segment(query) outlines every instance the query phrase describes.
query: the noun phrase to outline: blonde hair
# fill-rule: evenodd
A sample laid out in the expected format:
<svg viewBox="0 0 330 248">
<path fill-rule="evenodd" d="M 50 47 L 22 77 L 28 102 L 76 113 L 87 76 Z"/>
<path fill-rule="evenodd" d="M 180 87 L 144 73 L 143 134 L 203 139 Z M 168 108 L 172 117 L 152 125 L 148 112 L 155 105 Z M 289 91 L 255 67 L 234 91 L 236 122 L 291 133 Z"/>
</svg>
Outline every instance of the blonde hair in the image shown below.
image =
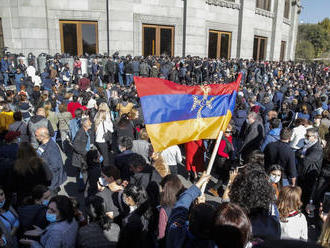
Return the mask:
<svg viewBox="0 0 330 248">
<path fill-rule="evenodd" d="M 99 108 L 98 106 L 99 111 L 103 111 L 110 112 L 110 110 L 108 106 L 105 102 L 101 102 L 103 103 L 100 103 Z"/>
<path fill-rule="evenodd" d="M 322 232 L 320 236 L 319 241 L 318 241 L 321 246 L 325 248 L 330 248 L 330 216 L 328 215 L 325 222 L 324 223 L 322 228 Z"/>
<path fill-rule="evenodd" d="M 281 190 L 279 194 L 277 206 L 278 206 L 278 210 L 280 215 L 280 220 L 283 222 L 287 222 L 287 218 L 292 211 L 299 211 L 301 206 L 302 206 L 301 197 L 302 191 L 300 187 L 298 186 L 286 186 L 281 189 Z"/>
<path fill-rule="evenodd" d="M 106 120 L 106 118 L 107 112 L 104 110 L 99 110 L 96 114 L 94 119 L 95 121 L 95 128 L 97 132 L 98 127 L 101 122 Z"/>
<path fill-rule="evenodd" d="M 45 112 L 46 116 L 46 119 L 49 115 L 50 110 L 51 112 L 52 106 L 50 102 L 46 102 L 44 105 Z"/>
<path fill-rule="evenodd" d="M 153 162 L 153 167 L 154 167 L 163 179 L 165 176 L 170 174 L 170 171 L 168 165 L 166 165 L 161 155 L 162 154 L 156 153 L 158 154 L 154 154 L 154 157 L 156 157 L 154 164 Z"/>
</svg>

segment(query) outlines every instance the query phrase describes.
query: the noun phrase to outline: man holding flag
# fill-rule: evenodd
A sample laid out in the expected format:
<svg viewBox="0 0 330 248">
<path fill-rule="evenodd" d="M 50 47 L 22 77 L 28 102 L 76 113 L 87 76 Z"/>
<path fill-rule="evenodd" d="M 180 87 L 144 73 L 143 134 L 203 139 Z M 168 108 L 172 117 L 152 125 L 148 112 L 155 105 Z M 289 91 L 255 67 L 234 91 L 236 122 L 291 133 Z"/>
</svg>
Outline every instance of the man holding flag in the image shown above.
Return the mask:
<svg viewBox="0 0 330 248">
<path fill-rule="evenodd" d="M 236 97 L 242 76 L 240 73 L 236 81 L 228 84 L 217 84 L 197 86 L 190 86 L 180 85 L 167 80 L 156 78 L 145 78 L 135 77 L 134 80 L 136 84 L 137 91 L 140 98 L 146 127 L 149 136 L 155 152 L 159 152 L 170 146 L 178 144 L 182 144 L 190 141 L 204 139 L 217 139 L 206 174 L 210 174 L 216 154 L 223 132 L 227 127 L 232 115 L 235 105 Z M 202 191 L 202 193 L 205 189 L 205 184 Z"/>
</svg>

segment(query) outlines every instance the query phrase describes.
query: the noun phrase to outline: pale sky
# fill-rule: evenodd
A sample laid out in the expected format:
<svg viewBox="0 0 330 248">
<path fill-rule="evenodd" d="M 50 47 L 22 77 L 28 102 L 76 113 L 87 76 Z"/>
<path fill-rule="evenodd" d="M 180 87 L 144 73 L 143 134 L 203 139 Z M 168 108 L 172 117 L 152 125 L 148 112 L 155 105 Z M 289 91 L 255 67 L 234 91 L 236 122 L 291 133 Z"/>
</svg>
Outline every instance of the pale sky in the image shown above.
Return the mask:
<svg viewBox="0 0 330 248">
<path fill-rule="evenodd" d="M 300 15 L 300 22 L 307 23 L 317 23 L 321 21 L 326 17 L 330 18 L 330 0 L 301 0 L 301 3 L 303 7 L 302 11 Z"/>
</svg>

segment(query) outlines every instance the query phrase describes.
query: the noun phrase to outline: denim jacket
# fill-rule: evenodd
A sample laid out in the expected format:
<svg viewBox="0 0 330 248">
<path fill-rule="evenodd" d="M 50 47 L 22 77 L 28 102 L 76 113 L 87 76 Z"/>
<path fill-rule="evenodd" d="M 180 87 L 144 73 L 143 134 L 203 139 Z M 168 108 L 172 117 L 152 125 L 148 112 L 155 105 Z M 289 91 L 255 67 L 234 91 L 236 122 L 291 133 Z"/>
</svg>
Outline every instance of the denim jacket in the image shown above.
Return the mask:
<svg viewBox="0 0 330 248">
<path fill-rule="evenodd" d="M 188 220 L 189 212 L 189 208 L 191 204 L 201 193 L 200 189 L 194 185 L 193 185 L 185 191 L 180 197 L 171 213 L 170 217 L 168 221 L 166 233 L 167 240 L 166 241 L 166 247 L 171 248 L 176 248 L 185 247 L 190 248 L 194 247 L 211 248 L 215 248 L 216 246 L 213 241 L 207 240 L 201 240 L 194 236 L 189 230 L 189 224 Z"/>
</svg>

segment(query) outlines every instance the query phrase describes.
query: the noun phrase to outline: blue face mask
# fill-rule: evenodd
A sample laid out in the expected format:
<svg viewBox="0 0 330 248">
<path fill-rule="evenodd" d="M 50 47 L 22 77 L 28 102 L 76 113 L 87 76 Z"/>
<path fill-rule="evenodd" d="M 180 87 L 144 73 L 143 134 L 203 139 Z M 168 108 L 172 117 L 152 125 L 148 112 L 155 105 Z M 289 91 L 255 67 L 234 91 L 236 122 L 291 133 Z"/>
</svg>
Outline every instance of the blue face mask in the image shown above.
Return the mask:
<svg viewBox="0 0 330 248">
<path fill-rule="evenodd" d="M 43 200 L 42 203 L 43 204 L 41 205 L 48 206 L 49 202 L 49 200 Z"/>
<path fill-rule="evenodd" d="M 7 245 L 7 241 L 4 235 L 3 234 L 1 238 L 2 242 L 2 246 L 1 244 L 0 247 L 5 247 Z"/>
<path fill-rule="evenodd" d="M 102 163 L 104 159 L 102 155 L 99 157 L 99 162 Z"/>
<path fill-rule="evenodd" d="M 0 208 L 2 208 L 5 204 L 6 201 L 5 200 L 2 202 L 0 202 Z"/>
<path fill-rule="evenodd" d="M 47 211 L 46 216 L 46 218 L 48 222 L 52 223 L 56 222 L 56 214 L 49 214 Z"/>
</svg>

